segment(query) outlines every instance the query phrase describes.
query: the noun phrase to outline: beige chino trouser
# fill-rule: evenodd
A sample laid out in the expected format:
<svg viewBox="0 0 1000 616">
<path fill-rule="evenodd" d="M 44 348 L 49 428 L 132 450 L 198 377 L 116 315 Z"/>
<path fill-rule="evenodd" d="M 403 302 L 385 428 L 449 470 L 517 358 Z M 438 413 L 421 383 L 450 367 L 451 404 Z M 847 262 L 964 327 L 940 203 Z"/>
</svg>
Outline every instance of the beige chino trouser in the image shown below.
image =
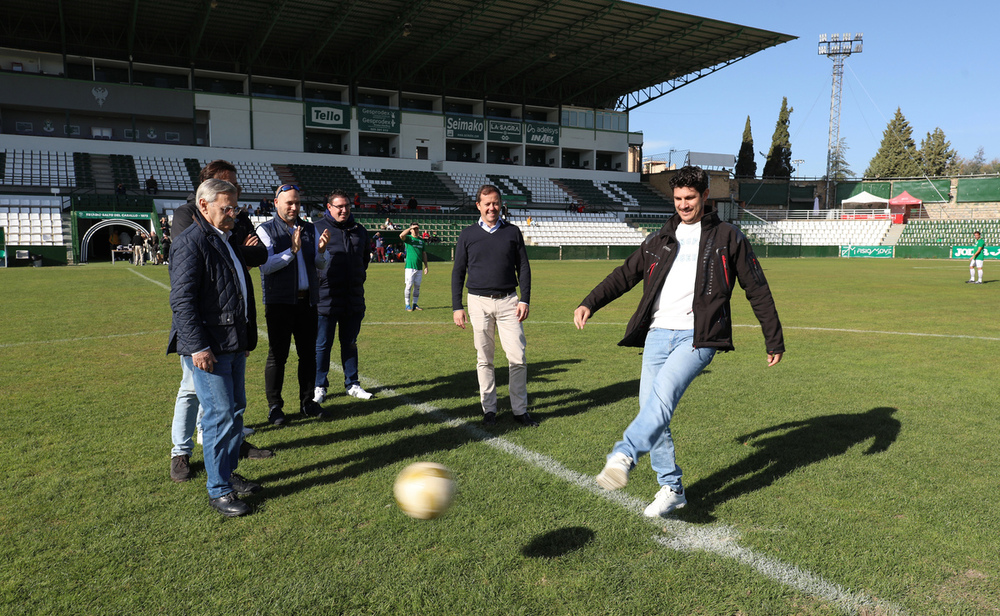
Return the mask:
<svg viewBox="0 0 1000 616">
<path fill-rule="evenodd" d="M 497 411 L 497 401 L 494 364 L 495 344 L 495 333 L 499 333 L 499 340 L 509 363 L 509 391 L 511 406 L 514 415 L 521 415 L 527 412 L 527 370 L 525 354 L 526 342 L 522 323 L 518 321 L 516 312 L 519 299 L 516 294 L 499 299 L 468 294 L 469 320 L 473 328 L 475 346 L 477 353 L 477 373 L 480 389 L 482 409 L 484 413 Z"/>
</svg>

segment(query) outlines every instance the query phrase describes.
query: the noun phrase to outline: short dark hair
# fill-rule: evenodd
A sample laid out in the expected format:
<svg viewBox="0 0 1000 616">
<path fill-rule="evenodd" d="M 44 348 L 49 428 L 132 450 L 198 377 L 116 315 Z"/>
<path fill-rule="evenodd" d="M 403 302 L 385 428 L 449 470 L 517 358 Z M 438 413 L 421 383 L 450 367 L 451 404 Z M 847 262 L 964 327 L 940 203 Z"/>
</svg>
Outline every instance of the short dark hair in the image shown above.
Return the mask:
<svg viewBox="0 0 1000 616">
<path fill-rule="evenodd" d="M 700 195 L 709 189 L 709 175 L 700 167 L 688 165 L 681 168 L 672 176 L 669 182 L 672 189 L 683 187 L 687 187 L 694 188 Z"/>
<path fill-rule="evenodd" d="M 335 197 L 340 197 L 345 199 L 350 204 L 352 199 L 348 197 L 347 193 L 341 190 L 337 189 L 332 191 L 328 196 L 326 200 L 326 204 L 330 204 Z"/>
<path fill-rule="evenodd" d="M 502 195 L 499 189 L 495 185 L 489 184 L 485 184 L 480 187 L 477 193 L 476 198 L 476 203 L 479 203 L 481 201 L 481 197 L 486 194 L 493 194 Z"/>
<path fill-rule="evenodd" d="M 237 170 L 234 165 L 227 161 L 221 159 L 217 159 L 206 165 L 201 171 L 199 175 L 199 184 L 203 183 L 205 180 L 214 178 L 221 173 L 228 171 L 238 175 Z"/>
</svg>

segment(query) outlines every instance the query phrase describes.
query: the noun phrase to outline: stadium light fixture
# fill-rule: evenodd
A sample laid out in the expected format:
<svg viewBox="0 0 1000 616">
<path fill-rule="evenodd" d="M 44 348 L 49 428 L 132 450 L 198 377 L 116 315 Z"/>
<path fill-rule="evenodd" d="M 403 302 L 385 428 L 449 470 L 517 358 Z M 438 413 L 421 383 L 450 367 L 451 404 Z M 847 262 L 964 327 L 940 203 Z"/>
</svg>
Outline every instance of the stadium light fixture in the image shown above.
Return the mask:
<svg viewBox="0 0 1000 616">
<path fill-rule="evenodd" d="M 834 63 L 828 141 L 828 148 L 826 172 L 826 208 L 830 209 L 832 199 L 834 162 L 840 159 L 840 142 L 839 135 L 841 92 L 844 59 L 854 53 L 861 53 L 863 48 L 863 33 L 859 32 L 854 34 L 848 33 L 819 34 L 818 54 L 828 56 Z"/>
</svg>

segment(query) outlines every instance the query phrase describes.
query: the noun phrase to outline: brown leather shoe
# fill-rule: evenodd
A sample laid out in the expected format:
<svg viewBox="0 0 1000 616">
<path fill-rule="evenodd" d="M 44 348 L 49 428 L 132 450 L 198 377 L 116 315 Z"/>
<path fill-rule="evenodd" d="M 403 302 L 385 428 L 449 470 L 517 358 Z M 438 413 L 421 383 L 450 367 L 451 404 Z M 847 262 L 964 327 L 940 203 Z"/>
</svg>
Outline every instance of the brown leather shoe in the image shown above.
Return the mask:
<svg viewBox="0 0 1000 616">
<path fill-rule="evenodd" d="M 190 480 L 192 476 L 192 472 L 189 463 L 189 456 L 185 455 L 181 455 L 177 456 L 173 456 L 171 460 L 170 477 L 174 482 L 184 482 Z"/>
</svg>

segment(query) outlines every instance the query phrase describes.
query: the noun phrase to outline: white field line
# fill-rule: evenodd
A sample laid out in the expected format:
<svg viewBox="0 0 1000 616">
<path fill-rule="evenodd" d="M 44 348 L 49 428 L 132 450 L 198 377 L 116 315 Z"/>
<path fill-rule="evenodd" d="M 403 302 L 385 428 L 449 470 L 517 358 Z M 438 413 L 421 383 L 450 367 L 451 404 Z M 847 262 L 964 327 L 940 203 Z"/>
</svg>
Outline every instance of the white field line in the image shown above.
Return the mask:
<svg viewBox="0 0 1000 616">
<path fill-rule="evenodd" d="M 476 439 L 491 447 L 511 455 L 594 495 L 616 504 L 655 527 L 662 533 L 653 536 L 654 541 L 667 548 L 683 552 L 699 550 L 732 559 L 775 581 L 834 605 L 849 614 L 872 613 L 888 616 L 896 616 L 904 613 L 900 608 L 891 603 L 852 591 L 794 566 L 738 545 L 739 532 L 727 525 L 700 526 L 674 519 L 646 518 L 642 513 L 646 503 L 621 491 L 607 491 L 600 488 L 593 477 L 569 469 L 554 459 L 491 434 L 472 423 L 452 418 L 443 411 L 429 404 L 417 402 L 388 388 L 383 388 L 375 380 L 364 378 L 365 386 L 392 397 L 398 396 L 412 408 L 450 427 L 462 429 Z"/>
<path fill-rule="evenodd" d="M 734 560 L 757 571 L 768 578 L 832 604 L 849 614 L 869 613 L 872 609 L 878 614 L 888 616 L 902 616 L 904 612 L 893 604 L 861 593 L 857 593 L 794 566 L 738 545 L 739 532 L 727 525 L 700 526 L 674 519 L 646 518 L 642 513 L 646 502 L 620 491 L 607 491 L 600 488 L 593 477 L 571 470 L 554 459 L 487 432 L 473 423 L 453 418 L 437 407 L 404 396 L 368 377 L 362 377 L 363 384 L 390 397 L 398 397 L 414 409 L 449 427 L 462 429 L 484 444 L 511 455 L 600 498 L 616 504 L 664 533 L 653 536 L 653 540 L 666 548 L 681 551 L 704 551 Z M 138 333 L 74 339 L 81 340 L 118 337 L 128 335 L 136 336 L 162 332 Z M 169 290 L 169 286 L 131 270 L 140 277 Z M 264 329 L 258 328 L 261 339 L 266 340 L 268 335 Z M 340 367 L 334 363 L 330 368 L 337 371 Z M 549 324 L 569 324 L 569 322 L 549 322 Z"/>
</svg>

